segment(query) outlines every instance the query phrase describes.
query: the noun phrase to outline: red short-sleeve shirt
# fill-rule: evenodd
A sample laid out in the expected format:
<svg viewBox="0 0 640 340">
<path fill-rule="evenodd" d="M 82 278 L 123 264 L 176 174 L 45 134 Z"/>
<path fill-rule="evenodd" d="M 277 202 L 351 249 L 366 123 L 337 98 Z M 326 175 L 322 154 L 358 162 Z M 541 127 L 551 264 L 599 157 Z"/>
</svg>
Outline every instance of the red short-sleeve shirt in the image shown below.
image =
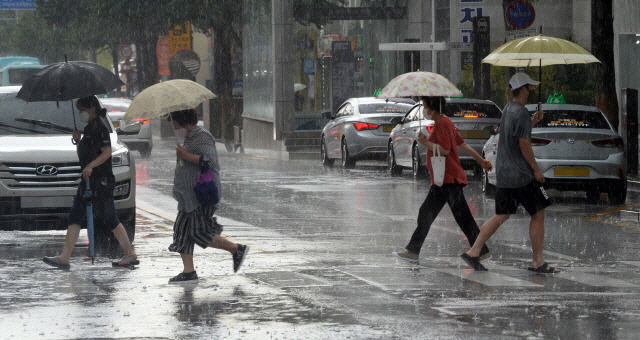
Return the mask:
<svg viewBox="0 0 640 340">
<path fill-rule="evenodd" d="M 445 161 L 445 170 L 444 183 L 457 183 L 465 185 L 467 184 L 467 177 L 460 163 L 458 151 L 458 146 L 463 144 L 464 140 L 461 138 L 452 122 L 447 116 L 444 116 L 436 122 L 428 138 L 428 141 L 439 144 L 443 149 L 451 151 L 450 152 Z M 428 149 L 427 154 L 427 167 L 429 171 L 432 185 L 434 184 L 432 166 L 430 158 L 433 156 L 433 150 Z"/>
</svg>

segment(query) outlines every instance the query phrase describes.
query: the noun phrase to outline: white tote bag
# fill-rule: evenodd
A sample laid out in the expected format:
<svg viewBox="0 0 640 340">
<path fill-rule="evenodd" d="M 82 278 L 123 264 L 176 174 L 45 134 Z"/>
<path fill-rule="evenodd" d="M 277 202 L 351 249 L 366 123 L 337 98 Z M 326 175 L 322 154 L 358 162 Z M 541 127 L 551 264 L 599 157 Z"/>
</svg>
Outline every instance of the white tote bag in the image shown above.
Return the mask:
<svg viewBox="0 0 640 340">
<path fill-rule="evenodd" d="M 445 163 L 446 157 L 440 154 L 440 148 L 434 145 L 434 156 L 431 157 L 431 163 L 432 167 L 434 184 L 439 187 L 443 185 L 444 178 L 445 172 Z"/>
</svg>

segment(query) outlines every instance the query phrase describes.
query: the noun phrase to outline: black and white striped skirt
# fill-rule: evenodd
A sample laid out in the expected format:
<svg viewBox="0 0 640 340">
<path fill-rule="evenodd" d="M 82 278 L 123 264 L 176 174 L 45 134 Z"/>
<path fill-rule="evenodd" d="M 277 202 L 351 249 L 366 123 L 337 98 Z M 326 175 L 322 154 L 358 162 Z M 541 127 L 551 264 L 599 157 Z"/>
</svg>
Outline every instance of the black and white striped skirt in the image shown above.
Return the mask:
<svg viewBox="0 0 640 340">
<path fill-rule="evenodd" d="M 177 253 L 192 255 L 194 251 L 194 244 L 198 244 L 201 248 L 206 248 L 211 242 L 215 236 L 221 234 L 223 226 L 217 223 L 216 218 L 213 216 L 216 210 L 215 206 L 211 206 L 205 207 L 200 206 L 191 212 L 179 211 L 174 224 L 174 228 L 173 243 L 169 246 L 169 250 Z"/>
</svg>

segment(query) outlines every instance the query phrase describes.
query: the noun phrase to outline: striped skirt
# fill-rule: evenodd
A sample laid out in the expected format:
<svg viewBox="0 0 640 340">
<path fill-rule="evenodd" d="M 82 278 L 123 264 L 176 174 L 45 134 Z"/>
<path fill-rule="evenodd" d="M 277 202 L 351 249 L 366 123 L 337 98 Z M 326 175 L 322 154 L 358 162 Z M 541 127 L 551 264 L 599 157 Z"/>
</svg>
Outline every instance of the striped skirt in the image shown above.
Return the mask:
<svg viewBox="0 0 640 340">
<path fill-rule="evenodd" d="M 192 255 L 194 251 L 194 244 L 198 244 L 201 248 L 206 248 L 211 242 L 215 236 L 221 234 L 223 226 L 217 223 L 216 218 L 212 216 L 216 210 L 215 206 L 210 206 L 206 207 L 198 206 L 199 207 L 188 213 L 184 211 L 179 211 L 174 224 L 174 228 L 173 243 L 169 246 L 168 250 L 182 254 Z"/>
</svg>

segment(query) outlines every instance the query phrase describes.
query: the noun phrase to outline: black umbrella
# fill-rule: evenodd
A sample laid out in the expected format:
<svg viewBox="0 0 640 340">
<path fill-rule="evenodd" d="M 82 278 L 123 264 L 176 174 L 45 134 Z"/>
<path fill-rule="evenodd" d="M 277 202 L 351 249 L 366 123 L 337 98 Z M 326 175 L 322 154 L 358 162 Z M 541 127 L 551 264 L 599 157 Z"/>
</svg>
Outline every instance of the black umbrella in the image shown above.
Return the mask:
<svg viewBox="0 0 640 340">
<path fill-rule="evenodd" d="M 64 101 L 93 95 L 104 94 L 111 90 L 124 84 L 116 75 L 109 70 L 95 63 L 83 61 L 67 61 L 49 65 L 38 72 L 28 77 L 22 86 L 21 90 L 18 92 L 17 97 L 29 102 L 36 101 Z"/>
</svg>

